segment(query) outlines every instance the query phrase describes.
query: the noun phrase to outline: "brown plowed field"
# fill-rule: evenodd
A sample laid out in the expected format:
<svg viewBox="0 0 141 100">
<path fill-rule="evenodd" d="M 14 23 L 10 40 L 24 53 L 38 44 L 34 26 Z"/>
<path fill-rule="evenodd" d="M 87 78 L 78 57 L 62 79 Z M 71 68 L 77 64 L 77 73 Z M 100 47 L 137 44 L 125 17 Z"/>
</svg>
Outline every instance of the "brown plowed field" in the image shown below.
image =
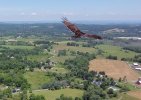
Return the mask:
<svg viewBox="0 0 141 100">
<path fill-rule="evenodd" d="M 136 91 L 132 91 L 128 92 L 128 95 L 135 97 L 141 100 L 141 90 L 139 91 L 140 90 Z"/>
<path fill-rule="evenodd" d="M 129 67 L 127 63 L 122 61 L 116 60 L 100 59 L 95 59 L 91 61 L 90 60 L 89 67 L 89 71 L 94 70 L 99 72 L 100 71 L 105 71 L 106 75 L 108 75 L 108 76 L 118 80 L 121 76 L 122 79 L 125 75 L 126 77 L 128 82 L 138 81 L 137 80 L 139 76 L 140 78 L 140 76 L 136 71 Z"/>
</svg>

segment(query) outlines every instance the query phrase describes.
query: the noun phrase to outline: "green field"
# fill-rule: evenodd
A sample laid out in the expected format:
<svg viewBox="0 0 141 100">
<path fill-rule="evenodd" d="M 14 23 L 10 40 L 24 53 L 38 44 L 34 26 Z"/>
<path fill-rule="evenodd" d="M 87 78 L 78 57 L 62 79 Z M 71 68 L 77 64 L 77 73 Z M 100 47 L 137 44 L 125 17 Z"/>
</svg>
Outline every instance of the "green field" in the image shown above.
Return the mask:
<svg viewBox="0 0 141 100">
<path fill-rule="evenodd" d="M 75 57 L 73 56 L 68 55 L 66 56 L 59 56 L 61 57 L 55 56 L 50 59 L 53 60 L 55 62 L 59 62 L 64 63 L 65 60 L 69 59 L 73 59 Z"/>
<path fill-rule="evenodd" d="M 48 70 L 51 72 L 60 73 L 67 73 L 68 71 L 68 70 L 62 67 L 54 67 Z"/>
<path fill-rule="evenodd" d="M 127 51 L 126 49 L 126 51 L 121 48 L 121 47 L 109 45 L 97 45 L 96 47 L 99 49 L 103 50 L 105 52 L 104 55 L 106 57 L 109 55 L 117 56 L 119 58 L 131 58 L 135 56 L 136 55 L 138 54 L 132 51 Z"/>
<path fill-rule="evenodd" d="M 43 39 L 41 37 L 33 36 L 29 36 L 25 38 L 21 37 L 23 38 L 18 38 L 15 40 L 19 41 L 30 42 L 28 41 L 32 42 Z"/>
<path fill-rule="evenodd" d="M 76 97 L 80 97 L 81 98 L 83 94 L 84 91 L 78 89 L 74 89 L 66 88 L 67 89 L 55 90 L 51 91 L 53 90 L 47 90 L 35 91 L 31 91 L 36 95 L 41 95 L 45 96 L 46 100 L 56 100 L 56 98 L 60 97 L 61 94 L 65 94 L 63 95 L 69 97 L 74 97 L 72 98 Z"/>
<path fill-rule="evenodd" d="M 71 40 L 70 41 L 64 41 L 58 42 L 56 43 L 63 44 L 67 44 L 69 42 L 70 42 L 70 43 L 75 41 Z M 81 44 L 81 45 L 86 43 L 87 42 L 83 42 L 77 41 L 77 44 Z"/>
<path fill-rule="evenodd" d="M 68 46 L 65 44 L 62 43 L 58 45 L 54 45 L 54 49 L 56 52 L 60 50 L 64 50 L 65 48 L 65 50 L 76 51 L 84 52 L 88 52 L 92 53 L 96 51 L 96 49 L 91 47 L 84 47 L 80 46 L 78 47 L 72 46 Z"/>
<path fill-rule="evenodd" d="M 106 45 L 96 45 L 95 48 L 91 47 L 84 47 L 80 46 L 78 47 L 72 46 L 68 46 L 63 42 L 62 42 L 58 45 L 54 45 L 53 51 L 54 50 L 56 52 L 60 51 L 58 50 L 63 50 L 76 51 L 74 52 L 78 51 L 83 52 L 96 53 L 98 51 L 99 48 L 100 50 L 104 51 L 103 56 L 106 57 L 110 55 L 116 56 L 119 58 L 117 59 L 126 58 L 132 58 L 136 55 L 137 55 L 139 54 L 132 51 L 127 50 L 123 50 L 122 48 L 118 46 Z M 62 56 L 58 57 L 56 56 L 57 54 L 53 57 L 52 56 L 52 60 L 56 61 L 57 62 L 64 62 L 64 60 L 69 59 L 74 58 L 74 56 L 66 55 L 68 56 Z M 98 49 L 94 49 L 97 48 L 98 48 Z"/>
<path fill-rule="evenodd" d="M 34 48 L 34 46 L 22 46 L 18 45 L 20 46 L 16 45 L 1 45 L 4 47 L 9 47 L 11 49 L 29 49 L 29 50 Z"/>
<path fill-rule="evenodd" d="M 44 54 L 43 52 L 42 54 L 36 55 L 31 55 L 27 56 L 27 58 L 28 60 L 41 62 L 42 61 L 43 62 L 44 61 L 45 62 L 50 56 L 50 55 L 46 53 Z"/>
<path fill-rule="evenodd" d="M 46 76 L 46 72 L 40 71 L 36 71 L 32 72 L 26 72 L 24 75 L 24 76 L 31 85 L 31 88 L 34 89 L 40 89 L 43 84 L 49 82 L 53 80 L 53 78 L 49 76 Z"/>
<path fill-rule="evenodd" d="M 67 50 L 67 52 L 73 51 L 78 52 L 76 51 L 85 52 L 93 53 L 97 50 L 95 48 L 91 48 L 79 46 L 79 47 L 72 46 L 68 46 L 67 47 L 66 42 L 62 42 L 60 43 L 59 41 L 59 45 L 55 45 L 53 46 L 53 50 L 51 50 L 55 52 L 53 57 L 51 57 L 51 61 L 52 60 L 56 62 L 62 62 L 62 63 L 67 59 L 71 59 L 75 57 L 76 56 L 72 56 L 69 54 L 66 55 L 68 56 L 62 56 L 58 57 L 57 54 L 58 51 L 61 50 Z"/>
</svg>

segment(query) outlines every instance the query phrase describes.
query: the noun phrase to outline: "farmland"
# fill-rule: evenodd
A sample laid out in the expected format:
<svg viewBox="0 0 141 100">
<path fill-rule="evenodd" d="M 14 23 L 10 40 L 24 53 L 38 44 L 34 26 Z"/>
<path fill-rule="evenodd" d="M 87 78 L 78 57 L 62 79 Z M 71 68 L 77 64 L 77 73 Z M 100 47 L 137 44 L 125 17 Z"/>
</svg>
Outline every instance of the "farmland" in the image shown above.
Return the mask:
<svg viewBox="0 0 141 100">
<path fill-rule="evenodd" d="M 137 90 L 135 91 L 130 91 L 129 90 L 128 95 L 138 98 L 140 100 L 141 98 L 141 91 Z"/>
<path fill-rule="evenodd" d="M 0 84 L 5 86 L 9 86 L 9 88 L 3 91 L 0 90 L 0 100 L 6 97 L 12 98 L 15 100 L 19 100 L 22 98 L 30 97 L 32 93 L 38 97 L 42 96 L 46 98 L 46 100 L 54 100 L 62 94 L 67 97 L 74 98 L 76 97 L 84 99 L 85 98 L 90 98 L 87 100 L 93 100 L 97 98 L 100 100 L 138 100 L 140 93 L 140 89 L 132 84 L 141 76 L 136 71 L 129 67 L 127 62 L 131 63 L 136 62 L 140 63 L 140 52 L 138 52 L 134 49 L 125 49 L 124 46 L 128 44 L 128 46 L 141 43 L 137 41 L 128 40 L 124 41 L 114 40 L 113 35 L 117 35 L 113 33 L 112 37 L 107 37 L 101 40 L 90 39 L 88 38 L 83 38 L 71 40 L 70 37 L 71 34 L 66 35 L 67 31 L 60 27 L 58 28 L 59 24 L 51 24 L 52 29 L 50 31 L 48 24 L 40 25 L 40 24 L 33 26 L 29 24 L 27 30 L 22 27 L 18 25 L 19 29 L 18 33 L 13 32 L 13 33 L 9 30 L 10 33 L 6 33 L 1 36 L 0 45 Z M 127 79 L 127 81 L 117 81 L 121 77 Z M 114 91 L 109 89 L 109 87 L 116 88 L 120 90 Z M 108 56 L 114 56 L 117 60 L 109 60 L 112 59 Z M 94 71 L 105 71 L 100 74 Z M 99 35 L 107 35 L 98 32 Z M 15 91 L 19 89 L 20 93 Z M 55 27 L 52 25 L 57 25 Z M 120 44 L 115 42 L 120 42 Z M 18 97 L 19 99 L 14 99 Z"/>
<path fill-rule="evenodd" d="M 137 80 L 140 75 L 132 69 L 130 68 L 126 62 L 116 60 L 100 59 L 96 59 L 91 61 L 90 62 L 89 67 L 89 71 L 94 70 L 99 72 L 100 71 L 105 71 L 106 74 L 111 77 L 118 80 L 121 76 L 122 79 L 125 75 L 126 77 L 128 82 L 132 82 L 131 83 Z"/>
</svg>

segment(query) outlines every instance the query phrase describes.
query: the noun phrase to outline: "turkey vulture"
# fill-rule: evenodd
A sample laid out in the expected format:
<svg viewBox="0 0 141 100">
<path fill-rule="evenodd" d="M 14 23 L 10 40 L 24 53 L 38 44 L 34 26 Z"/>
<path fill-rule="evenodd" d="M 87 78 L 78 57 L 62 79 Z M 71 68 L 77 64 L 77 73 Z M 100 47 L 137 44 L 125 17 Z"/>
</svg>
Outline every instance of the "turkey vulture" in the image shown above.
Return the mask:
<svg viewBox="0 0 141 100">
<path fill-rule="evenodd" d="M 102 39 L 101 36 L 96 35 L 92 34 L 85 33 L 81 31 L 80 30 L 76 25 L 71 23 L 72 22 L 69 22 L 67 18 L 63 17 L 62 20 L 64 21 L 62 21 L 66 27 L 72 31 L 72 32 L 76 34 L 73 36 L 72 37 L 72 38 L 76 38 L 85 37 L 98 39 Z"/>
</svg>

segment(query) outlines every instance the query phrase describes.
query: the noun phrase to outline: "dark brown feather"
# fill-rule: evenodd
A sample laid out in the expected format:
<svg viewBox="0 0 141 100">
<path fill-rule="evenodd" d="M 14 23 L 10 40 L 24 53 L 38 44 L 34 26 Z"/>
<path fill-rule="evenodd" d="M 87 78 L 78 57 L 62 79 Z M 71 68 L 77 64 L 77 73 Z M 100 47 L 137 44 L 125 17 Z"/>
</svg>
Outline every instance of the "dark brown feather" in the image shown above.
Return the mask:
<svg viewBox="0 0 141 100">
<path fill-rule="evenodd" d="M 64 20 L 62 21 L 66 27 L 74 33 L 75 33 L 75 36 L 71 36 L 75 38 L 85 37 L 98 39 L 102 39 L 100 36 L 92 34 L 88 34 L 80 31 L 80 29 L 74 24 L 73 24 L 66 19 L 68 18 L 61 18 Z"/>
</svg>

